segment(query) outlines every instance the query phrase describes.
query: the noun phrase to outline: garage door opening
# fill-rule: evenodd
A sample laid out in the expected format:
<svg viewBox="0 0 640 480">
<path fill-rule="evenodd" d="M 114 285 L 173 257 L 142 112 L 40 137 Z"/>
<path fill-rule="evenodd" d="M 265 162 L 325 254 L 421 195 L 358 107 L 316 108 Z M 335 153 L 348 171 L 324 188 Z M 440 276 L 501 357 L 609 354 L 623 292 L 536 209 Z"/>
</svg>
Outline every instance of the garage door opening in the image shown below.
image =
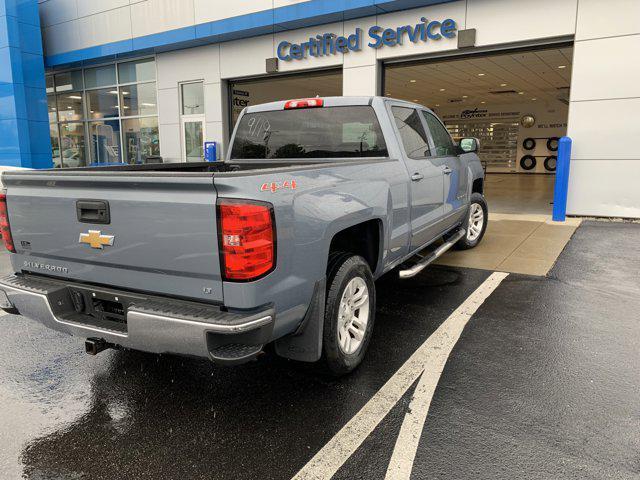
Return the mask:
<svg viewBox="0 0 640 480">
<path fill-rule="evenodd" d="M 554 176 L 557 154 L 557 139 L 566 134 L 573 50 L 571 44 L 560 47 L 548 48 L 434 61 L 390 64 L 385 66 L 384 85 L 385 95 L 422 104 L 432 109 L 438 114 L 454 137 L 478 137 L 481 144 L 480 156 L 487 171 L 485 192 L 494 212 L 510 214 L 516 213 L 550 215 L 552 210 Z"/>
<path fill-rule="evenodd" d="M 276 101 L 300 98 L 310 98 L 318 96 L 341 96 L 343 89 L 343 81 L 341 69 L 332 71 L 312 72 L 308 73 L 247 80 L 229 81 L 229 95 L 231 124 L 232 129 L 242 111 L 247 106 Z"/>
</svg>

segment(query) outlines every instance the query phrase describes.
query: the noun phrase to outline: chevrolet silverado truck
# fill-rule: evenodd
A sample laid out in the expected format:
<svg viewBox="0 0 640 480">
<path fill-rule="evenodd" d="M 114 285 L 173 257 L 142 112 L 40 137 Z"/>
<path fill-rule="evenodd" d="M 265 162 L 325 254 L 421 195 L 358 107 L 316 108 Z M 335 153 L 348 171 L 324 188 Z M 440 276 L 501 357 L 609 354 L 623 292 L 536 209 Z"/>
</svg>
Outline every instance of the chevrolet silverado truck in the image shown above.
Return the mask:
<svg viewBox="0 0 640 480">
<path fill-rule="evenodd" d="M 225 161 L 5 172 L 0 200 L 0 228 L 15 273 L 0 280 L 0 308 L 84 339 L 87 353 L 96 354 L 109 347 L 207 358 L 219 363 L 238 364 L 254 358 L 270 343 L 279 356 L 305 362 L 315 362 L 332 375 L 346 374 L 360 364 L 370 343 L 376 310 L 376 279 L 395 268 L 402 279 L 414 276 L 452 246 L 469 249 L 481 242 L 489 217 L 483 194 L 484 173 L 477 154 L 478 140 L 470 137 L 455 142 L 432 111 L 414 103 L 378 97 L 328 97 L 275 102 L 245 108 L 238 120 Z"/>
</svg>

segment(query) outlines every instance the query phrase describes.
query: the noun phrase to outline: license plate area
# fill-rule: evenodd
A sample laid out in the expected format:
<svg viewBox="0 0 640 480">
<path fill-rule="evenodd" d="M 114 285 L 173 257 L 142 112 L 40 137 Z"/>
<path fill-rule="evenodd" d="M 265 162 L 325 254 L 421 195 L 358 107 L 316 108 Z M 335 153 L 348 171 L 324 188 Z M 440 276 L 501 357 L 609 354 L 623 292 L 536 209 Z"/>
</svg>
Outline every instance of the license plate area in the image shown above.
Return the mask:
<svg viewBox="0 0 640 480">
<path fill-rule="evenodd" d="M 55 313 L 61 320 L 87 325 L 101 329 L 127 333 L 127 309 L 136 297 L 112 293 L 106 290 L 69 286 L 56 293 L 55 298 L 50 298 L 50 304 L 58 307 Z"/>
</svg>

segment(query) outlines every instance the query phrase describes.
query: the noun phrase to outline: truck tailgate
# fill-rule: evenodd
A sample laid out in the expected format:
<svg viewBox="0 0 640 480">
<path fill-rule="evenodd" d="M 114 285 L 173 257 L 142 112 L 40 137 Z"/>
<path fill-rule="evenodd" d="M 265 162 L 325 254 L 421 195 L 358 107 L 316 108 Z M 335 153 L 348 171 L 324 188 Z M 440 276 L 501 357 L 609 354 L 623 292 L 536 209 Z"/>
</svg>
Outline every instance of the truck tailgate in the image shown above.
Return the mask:
<svg viewBox="0 0 640 480">
<path fill-rule="evenodd" d="M 17 253 L 13 260 L 15 269 L 96 284 L 198 299 L 213 302 L 222 302 L 222 287 L 218 249 L 216 214 L 216 195 L 211 174 L 177 173 L 94 172 L 36 172 L 4 175 L 3 179 L 7 192 L 7 204 L 11 229 Z M 102 224 L 96 216 L 105 216 L 106 205 L 109 218 Z"/>
</svg>

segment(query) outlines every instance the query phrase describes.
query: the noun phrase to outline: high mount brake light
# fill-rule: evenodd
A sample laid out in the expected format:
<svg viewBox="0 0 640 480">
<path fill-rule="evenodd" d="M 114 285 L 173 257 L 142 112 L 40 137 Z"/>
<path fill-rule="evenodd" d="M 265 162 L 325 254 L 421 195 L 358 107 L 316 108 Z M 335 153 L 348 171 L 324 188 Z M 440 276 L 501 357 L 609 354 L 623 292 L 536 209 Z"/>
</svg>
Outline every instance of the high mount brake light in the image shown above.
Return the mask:
<svg viewBox="0 0 640 480">
<path fill-rule="evenodd" d="M 290 109 L 313 108 L 323 107 L 324 103 L 323 99 L 317 98 L 312 98 L 308 99 L 291 100 L 286 102 L 284 108 L 286 110 Z"/>
<path fill-rule="evenodd" d="M 219 236 L 222 270 L 224 280 L 239 281 L 248 281 L 255 280 L 272 271 L 275 265 L 275 225 L 272 205 L 268 203 L 251 201 L 235 200 L 219 200 L 218 205 Z"/>
<path fill-rule="evenodd" d="M 14 253 L 16 252 L 11 233 L 8 215 L 6 196 L 6 193 L 0 193 L 0 230 L 4 244 L 8 251 Z"/>
</svg>

